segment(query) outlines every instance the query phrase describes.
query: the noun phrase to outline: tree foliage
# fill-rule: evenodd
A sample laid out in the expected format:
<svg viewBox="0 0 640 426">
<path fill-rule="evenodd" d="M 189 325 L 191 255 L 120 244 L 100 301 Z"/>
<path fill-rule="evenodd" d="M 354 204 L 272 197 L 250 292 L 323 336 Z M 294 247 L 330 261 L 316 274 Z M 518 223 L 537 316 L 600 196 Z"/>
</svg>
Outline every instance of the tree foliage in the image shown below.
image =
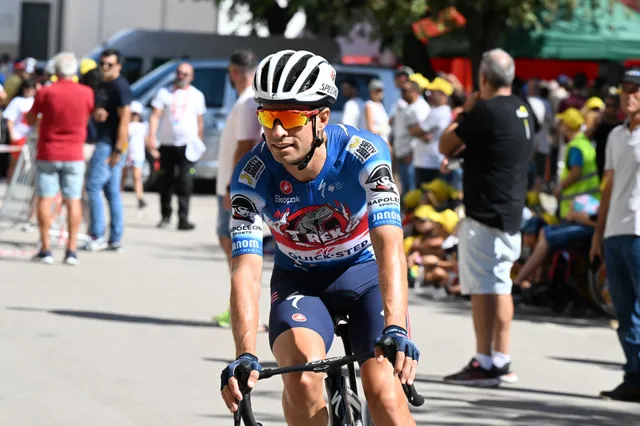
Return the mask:
<svg viewBox="0 0 640 426">
<path fill-rule="evenodd" d="M 356 23 L 368 21 L 373 24 L 374 36 L 382 40 L 384 46 L 392 47 L 397 52 L 401 52 L 403 46 L 410 45 L 414 53 L 405 51 L 404 58 L 406 63 L 407 55 L 416 55 L 423 62 L 428 62 L 427 47 L 420 49 L 412 38 L 411 24 L 424 17 L 437 17 L 440 12 L 452 6 L 467 18 L 464 33 L 470 44 L 470 53 L 473 66 L 477 70 L 483 52 L 496 46 L 502 33 L 509 27 L 540 28 L 550 23 L 558 17 L 558 10 L 564 10 L 570 13 L 580 2 L 587 3 L 594 10 L 612 4 L 614 0 L 341 0 L 289 0 L 285 7 L 281 7 L 273 0 L 233 0 L 232 9 L 241 5 L 248 6 L 254 23 L 264 24 L 273 35 L 283 34 L 289 21 L 297 11 L 304 11 L 307 19 L 306 30 L 314 34 L 328 36 L 348 35 Z"/>
</svg>

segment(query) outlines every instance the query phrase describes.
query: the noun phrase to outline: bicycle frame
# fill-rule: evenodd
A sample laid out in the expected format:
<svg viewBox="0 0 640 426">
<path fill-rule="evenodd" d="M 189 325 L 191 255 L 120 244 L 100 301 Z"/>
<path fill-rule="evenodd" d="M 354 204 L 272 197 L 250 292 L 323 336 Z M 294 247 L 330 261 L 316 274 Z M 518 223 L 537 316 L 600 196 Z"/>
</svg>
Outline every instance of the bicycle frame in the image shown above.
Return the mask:
<svg viewBox="0 0 640 426">
<path fill-rule="evenodd" d="M 354 370 L 354 363 L 364 361 L 375 357 L 373 352 L 363 354 L 348 355 L 313 361 L 303 364 L 271 369 L 263 369 L 259 376 L 259 380 L 267 379 L 277 375 L 306 372 L 326 373 L 325 385 L 327 390 L 331 407 L 331 414 L 333 421 L 332 426 L 358 426 L 357 420 L 361 422 L 363 418 L 353 418 L 353 411 L 349 408 L 350 390 L 357 399 L 357 387 L 353 386 L 353 392 L 346 385 L 346 379 L 342 374 L 342 367 L 350 364 Z M 250 398 L 250 388 L 246 385 L 251 370 L 248 362 L 241 362 L 236 369 L 234 375 L 238 381 L 243 398 L 238 404 L 238 409 L 234 414 L 234 426 L 241 426 L 241 420 L 247 426 L 262 426 L 256 422 L 253 415 Z M 403 384 L 402 388 L 409 402 L 416 407 L 424 404 L 424 397 L 418 393 L 414 385 Z M 392 338 L 387 337 L 382 339 L 379 345 L 383 350 L 387 359 L 394 365 L 397 348 Z M 355 385 L 355 370 L 349 372 L 350 378 Z"/>
</svg>

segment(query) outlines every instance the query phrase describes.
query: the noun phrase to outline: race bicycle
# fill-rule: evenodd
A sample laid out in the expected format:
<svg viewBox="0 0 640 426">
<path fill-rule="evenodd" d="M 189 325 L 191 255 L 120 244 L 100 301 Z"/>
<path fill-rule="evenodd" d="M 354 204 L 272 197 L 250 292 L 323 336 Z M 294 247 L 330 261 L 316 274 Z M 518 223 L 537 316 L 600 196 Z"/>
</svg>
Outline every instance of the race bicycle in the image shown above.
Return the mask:
<svg viewBox="0 0 640 426">
<path fill-rule="evenodd" d="M 326 373 L 325 386 L 330 404 L 331 426 L 374 426 L 366 405 L 366 401 L 361 401 L 358 395 L 355 367 L 356 362 L 364 361 L 375 357 L 373 352 L 361 354 L 353 354 L 348 336 L 348 319 L 344 317 L 338 317 L 334 319 L 334 333 L 341 338 L 345 349 L 345 356 L 336 357 L 285 367 L 262 370 L 259 376 L 259 380 L 267 379 L 279 375 L 293 373 L 307 372 Z M 247 384 L 250 372 L 250 364 L 246 361 L 242 361 L 235 370 L 234 375 L 238 381 L 243 398 L 238 404 L 238 409 L 234 414 L 234 426 L 241 426 L 241 421 L 247 426 L 262 426 L 255 419 L 252 409 L 250 395 L 251 390 Z M 389 337 L 385 337 L 378 343 L 387 358 L 394 366 L 396 358 L 397 348 L 395 341 Z M 403 384 L 403 390 L 409 402 L 416 407 L 423 405 L 425 398 L 417 392 L 414 385 Z M 347 365 L 349 384 L 343 372 L 343 367 Z"/>
</svg>

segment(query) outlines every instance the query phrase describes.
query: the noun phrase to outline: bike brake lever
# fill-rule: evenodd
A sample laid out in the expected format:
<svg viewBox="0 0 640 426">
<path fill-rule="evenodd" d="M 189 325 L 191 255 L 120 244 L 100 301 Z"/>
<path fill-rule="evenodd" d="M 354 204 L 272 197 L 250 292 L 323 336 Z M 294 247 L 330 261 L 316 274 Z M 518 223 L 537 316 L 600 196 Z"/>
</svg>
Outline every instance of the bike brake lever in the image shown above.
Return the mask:
<svg viewBox="0 0 640 426">
<path fill-rule="evenodd" d="M 384 336 L 378 344 L 385 356 L 394 367 L 395 365 L 398 348 L 396 341 L 392 338 L 388 336 Z M 426 399 L 416 391 L 415 385 L 402 384 L 403 390 L 408 401 L 414 406 L 418 407 L 423 405 Z"/>
<path fill-rule="evenodd" d="M 261 426 L 261 424 L 256 422 L 252 411 L 250 395 L 251 389 L 247 384 L 251 371 L 251 367 L 248 361 L 243 361 L 234 369 L 234 376 L 238 382 L 239 388 L 243 396 L 242 400 L 238 402 L 238 409 L 234 414 L 234 426 L 241 426 L 241 420 L 244 422 L 245 426 Z"/>
</svg>

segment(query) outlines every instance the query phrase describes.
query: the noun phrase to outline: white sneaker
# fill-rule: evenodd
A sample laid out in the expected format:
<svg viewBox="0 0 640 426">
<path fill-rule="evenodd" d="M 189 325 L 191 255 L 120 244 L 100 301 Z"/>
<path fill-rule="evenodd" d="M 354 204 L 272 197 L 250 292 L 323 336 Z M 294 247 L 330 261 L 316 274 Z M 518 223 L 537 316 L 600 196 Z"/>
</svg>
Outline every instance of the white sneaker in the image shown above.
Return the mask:
<svg viewBox="0 0 640 426">
<path fill-rule="evenodd" d="M 108 248 L 108 243 L 103 239 L 105 238 L 96 238 L 98 239 L 93 239 L 87 242 L 83 248 L 84 250 L 97 252 L 95 251 L 102 251 Z"/>
<path fill-rule="evenodd" d="M 31 258 L 33 259 L 32 260 L 46 264 L 50 264 L 49 265 L 54 263 L 54 259 L 51 252 L 49 251 L 41 251 Z"/>
</svg>

